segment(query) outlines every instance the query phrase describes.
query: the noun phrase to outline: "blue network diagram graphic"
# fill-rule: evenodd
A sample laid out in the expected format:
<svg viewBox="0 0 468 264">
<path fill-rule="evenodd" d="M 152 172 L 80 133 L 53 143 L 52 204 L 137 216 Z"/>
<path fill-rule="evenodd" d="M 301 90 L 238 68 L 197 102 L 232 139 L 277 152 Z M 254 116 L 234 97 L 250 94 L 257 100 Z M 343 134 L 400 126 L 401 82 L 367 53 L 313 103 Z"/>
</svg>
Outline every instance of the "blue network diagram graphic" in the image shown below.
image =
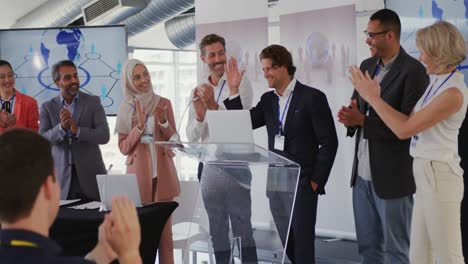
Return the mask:
<svg viewBox="0 0 468 264">
<path fill-rule="evenodd" d="M 402 23 L 402 28 L 401 43 L 408 53 L 414 57 L 419 58 L 419 51 L 416 46 L 416 32 L 419 28 L 431 25 L 433 23 L 440 20 L 446 20 L 454 23 L 463 34 L 466 40 L 468 37 L 468 0 L 456 1 L 426 0 L 418 0 L 411 2 L 411 7 L 408 6 L 408 2 L 403 0 L 396 0 L 392 1 L 387 1 L 386 7 L 396 11 L 400 16 Z M 468 60 L 464 60 L 458 68 L 465 74 L 465 83 L 468 83 Z"/>
<path fill-rule="evenodd" d="M 89 94 L 99 96 L 107 114 L 116 114 L 122 93 L 120 87 L 120 74 L 122 66 L 122 61 L 125 57 L 121 59 L 105 45 L 96 41 L 96 37 L 85 38 L 87 32 L 83 33 L 80 28 L 67 28 L 65 29 L 44 29 L 40 34 L 40 40 L 32 41 L 24 55 L 12 62 L 16 78 L 16 87 L 20 92 L 25 93 L 35 98 L 40 104 L 58 95 L 59 88 L 54 83 L 51 72 L 53 64 L 61 60 L 67 59 L 73 61 L 77 67 L 80 83 L 80 90 Z M 122 53 L 126 56 L 126 50 Z"/>
</svg>

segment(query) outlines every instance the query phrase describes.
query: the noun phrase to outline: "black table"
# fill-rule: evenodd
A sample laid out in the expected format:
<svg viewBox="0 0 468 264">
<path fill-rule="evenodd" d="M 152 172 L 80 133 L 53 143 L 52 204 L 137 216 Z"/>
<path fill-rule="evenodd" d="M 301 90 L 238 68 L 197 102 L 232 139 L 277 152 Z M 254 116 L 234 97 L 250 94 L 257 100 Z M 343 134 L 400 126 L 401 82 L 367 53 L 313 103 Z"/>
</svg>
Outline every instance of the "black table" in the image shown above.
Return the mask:
<svg viewBox="0 0 468 264">
<path fill-rule="evenodd" d="M 104 218 L 105 212 L 100 212 L 96 209 L 86 209 L 80 210 L 61 207 L 54 223 L 50 230 L 50 237 L 60 244 L 63 250 L 63 254 L 69 256 L 84 256 L 95 247 L 98 237 L 98 228 Z M 138 212 L 141 228 L 142 238 L 140 248 L 140 252 L 144 263 L 152 264 L 155 262 L 155 258 L 158 247 L 161 234 L 167 220 L 178 205 L 175 201 L 165 203 L 156 203 L 138 208 Z"/>
</svg>

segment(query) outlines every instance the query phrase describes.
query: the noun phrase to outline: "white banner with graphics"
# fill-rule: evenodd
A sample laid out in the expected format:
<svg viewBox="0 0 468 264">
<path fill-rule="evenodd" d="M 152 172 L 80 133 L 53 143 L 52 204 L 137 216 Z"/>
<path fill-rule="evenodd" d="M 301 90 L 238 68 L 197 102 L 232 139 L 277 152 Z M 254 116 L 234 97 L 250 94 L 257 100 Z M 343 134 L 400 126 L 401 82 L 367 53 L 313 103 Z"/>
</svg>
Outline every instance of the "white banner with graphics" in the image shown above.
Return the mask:
<svg viewBox="0 0 468 264">
<path fill-rule="evenodd" d="M 323 91 L 326 95 L 335 120 L 339 109 L 343 105 L 348 105 L 353 90 L 347 76 L 347 70 L 350 65 L 356 64 L 356 21 L 354 4 L 343 5 L 331 7 L 323 7 L 313 10 L 308 9 L 308 1 L 288 0 L 290 1 L 280 1 L 280 8 L 283 14 L 280 18 L 280 34 L 281 44 L 286 47 L 292 54 L 294 62 L 297 68 L 296 77 L 300 82 Z M 335 122 L 339 141 L 339 147 L 332 171 L 326 186 L 326 195 L 319 197 L 316 229 L 318 235 L 332 236 L 348 238 L 354 238 L 355 234 L 350 183 L 351 170 L 353 161 L 354 139 L 346 138 L 346 130 L 342 124 Z M 295 2 L 298 11 L 291 10 L 291 1 Z M 306 2 L 301 6 L 301 2 Z"/>
</svg>

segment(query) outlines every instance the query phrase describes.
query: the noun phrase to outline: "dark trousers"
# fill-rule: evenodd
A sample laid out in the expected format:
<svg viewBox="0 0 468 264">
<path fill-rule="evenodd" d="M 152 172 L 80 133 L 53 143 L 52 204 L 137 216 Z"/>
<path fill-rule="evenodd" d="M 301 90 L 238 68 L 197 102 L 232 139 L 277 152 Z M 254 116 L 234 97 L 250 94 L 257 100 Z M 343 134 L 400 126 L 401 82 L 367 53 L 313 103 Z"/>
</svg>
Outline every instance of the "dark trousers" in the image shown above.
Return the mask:
<svg viewBox="0 0 468 264">
<path fill-rule="evenodd" d="M 85 196 L 81 188 L 77 174 L 75 165 L 70 165 L 72 166 L 71 171 L 71 179 L 70 186 L 68 194 L 67 199 L 80 199 L 84 201 L 88 201 L 92 200 Z"/>
<path fill-rule="evenodd" d="M 464 187 L 465 185 L 464 199 L 462 200 L 461 209 L 461 226 L 462 238 L 463 254 L 465 259 L 465 263 L 467 263 L 468 264 L 468 203 L 467 190 L 466 178 L 465 178 L 465 182 Z M 467 173 L 465 173 L 464 177 L 466 177 Z"/>
<path fill-rule="evenodd" d="M 465 165 L 462 160 L 462 166 L 464 170 L 464 197 L 461 204 L 461 228 L 462 238 L 463 254 L 465 259 L 465 263 L 467 263 L 468 264 L 468 170 L 468 160 L 465 160 Z M 465 159 L 468 159 L 468 157 L 465 157 Z"/>
<path fill-rule="evenodd" d="M 286 243 L 286 236 L 288 232 L 288 226 L 291 213 L 291 206 L 294 195 L 289 192 L 277 192 L 271 191 L 267 193 L 269 199 L 271 212 L 278 232 L 283 244 L 286 245 L 286 253 L 288 257 L 293 264 L 315 264 L 315 249 L 314 245 L 315 239 L 315 229 L 317 209 L 318 199 L 318 193 L 313 190 L 306 178 L 299 180 L 291 226 L 289 230 L 289 236 Z"/>
<path fill-rule="evenodd" d="M 465 119 L 459 131 L 459 135 L 458 140 L 459 147 L 458 151 L 461 158 L 461 162 L 460 164 L 464 171 L 464 197 L 461 204 L 461 228 L 462 238 L 463 254 L 465 259 L 465 263 L 468 263 L 468 193 L 468 133 L 468 118 L 465 117 Z"/>
</svg>

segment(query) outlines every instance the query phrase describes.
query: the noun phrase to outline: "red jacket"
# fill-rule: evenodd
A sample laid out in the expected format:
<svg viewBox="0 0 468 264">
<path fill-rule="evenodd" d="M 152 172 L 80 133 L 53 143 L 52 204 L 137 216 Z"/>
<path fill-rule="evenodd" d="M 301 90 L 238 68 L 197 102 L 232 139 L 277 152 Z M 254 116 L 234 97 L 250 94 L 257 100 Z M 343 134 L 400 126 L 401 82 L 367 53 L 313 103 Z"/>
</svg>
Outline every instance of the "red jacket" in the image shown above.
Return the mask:
<svg viewBox="0 0 468 264">
<path fill-rule="evenodd" d="M 38 132 L 39 125 L 38 127 L 39 114 L 37 101 L 33 98 L 27 95 L 21 93 L 16 90 L 15 92 L 14 107 L 14 114 L 16 117 L 16 124 L 13 126 L 5 128 L 0 128 L 0 135 L 9 129 L 14 128 L 25 128 L 30 129 L 36 132 Z"/>
</svg>

